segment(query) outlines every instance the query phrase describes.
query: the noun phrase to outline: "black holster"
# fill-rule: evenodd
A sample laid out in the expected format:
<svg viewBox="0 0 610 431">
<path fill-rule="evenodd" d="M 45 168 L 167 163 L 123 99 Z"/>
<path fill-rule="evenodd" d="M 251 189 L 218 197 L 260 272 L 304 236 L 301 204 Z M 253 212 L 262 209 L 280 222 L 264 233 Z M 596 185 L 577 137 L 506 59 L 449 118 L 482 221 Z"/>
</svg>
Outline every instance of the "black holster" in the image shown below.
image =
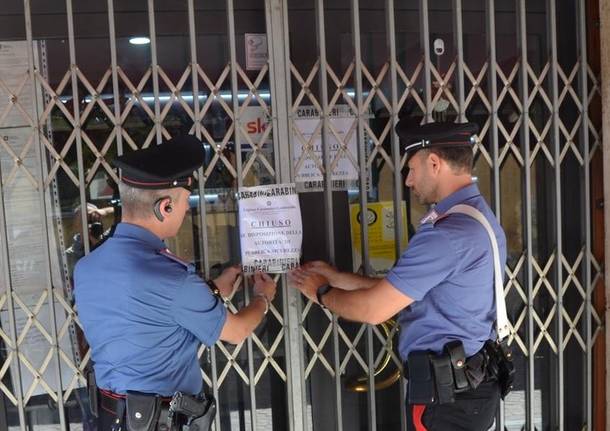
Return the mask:
<svg viewBox="0 0 610 431">
<path fill-rule="evenodd" d="M 490 378 L 496 379 L 500 387 L 500 391 L 502 399 L 512 390 L 515 372 L 512 352 L 506 339 L 499 343 L 495 341 L 489 340 L 485 344 L 484 348 L 487 358 L 487 368 Z"/>
<path fill-rule="evenodd" d="M 177 392 L 173 397 L 170 403 L 169 411 L 168 424 L 171 430 L 190 431 L 208 431 L 210 430 L 216 414 L 216 403 L 214 397 L 204 393 L 194 396 L 184 394 Z M 183 424 L 181 428 L 177 428 L 176 424 Z"/>
<path fill-rule="evenodd" d="M 211 430 L 212 424 L 213 423 L 216 409 L 214 402 L 214 407 L 207 412 L 209 412 L 198 418 L 193 419 L 188 426 L 188 431 L 207 431 Z"/>
<path fill-rule="evenodd" d="M 440 404 L 453 403 L 455 399 L 455 394 L 475 389 L 487 378 L 486 357 L 484 350 L 466 359 L 463 345 L 461 341 L 453 341 L 444 345 L 442 354 L 436 354 L 430 351 L 415 351 L 410 353 L 407 361 L 406 368 L 408 379 L 408 404 Z"/>
</svg>

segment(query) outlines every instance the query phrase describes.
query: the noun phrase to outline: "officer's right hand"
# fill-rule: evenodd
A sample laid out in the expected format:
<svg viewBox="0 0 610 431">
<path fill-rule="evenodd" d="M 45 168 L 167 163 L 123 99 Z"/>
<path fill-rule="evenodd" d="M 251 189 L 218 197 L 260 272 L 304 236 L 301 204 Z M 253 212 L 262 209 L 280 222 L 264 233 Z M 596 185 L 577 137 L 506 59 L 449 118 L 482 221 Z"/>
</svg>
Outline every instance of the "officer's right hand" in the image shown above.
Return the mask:
<svg viewBox="0 0 610 431">
<path fill-rule="evenodd" d="M 248 305 L 235 313 L 227 313 L 227 317 L 220 335 L 221 340 L 234 344 L 242 343 L 260 323 L 265 316 L 260 313 L 262 300 L 252 302 Z M 258 272 L 253 275 L 254 282 L 253 289 L 254 295 L 263 295 L 269 302 L 274 299 L 276 292 L 276 284 L 270 276 L 264 273 Z M 268 303 L 265 309 L 267 310 Z"/>
<path fill-rule="evenodd" d="M 321 275 L 327 279 L 330 285 L 337 285 L 337 278 L 340 272 L 337 268 L 323 261 L 313 261 L 305 263 L 301 268 L 309 272 Z"/>
<path fill-rule="evenodd" d="M 254 275 L 254 285 L 253 290 L 256 295 L 261 294 L 265 296 L 269 301 L 273 301 L 276 293 L 276 283 L 268 274 L 260 272 L 256 272 Z"/>
<path fill-rule="evenodd" d="M 241 274 L 241 266 L 237 264 L 229 267 L 223 270 L 223 271 L 214 281 L 220 291 L 221 295 L 225 298 L 231 298 L 237 281 L 238 276 Z"/>
</svg>

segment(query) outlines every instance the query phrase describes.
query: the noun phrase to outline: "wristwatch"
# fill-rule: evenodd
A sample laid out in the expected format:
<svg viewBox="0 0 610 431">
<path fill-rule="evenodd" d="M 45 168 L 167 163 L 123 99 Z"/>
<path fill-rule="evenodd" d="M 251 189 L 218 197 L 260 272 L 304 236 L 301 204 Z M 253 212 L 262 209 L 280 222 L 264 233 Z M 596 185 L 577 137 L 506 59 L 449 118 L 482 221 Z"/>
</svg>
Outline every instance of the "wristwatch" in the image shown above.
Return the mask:
<svg viewBox="0 0 610 431">
<path fill-rule="evenodd" d="M 317 301 L 320 306 L 324 308 L 326 308 L 322 300 L 322 297 L 330 291 L 333 287 L 327 284 L 326 284 L 319 287 L 316 292 Z"/>
<path fill-rule="evenodd" d="M 224 301 L 224 299 L 221 294 L 220 290 L 216 284 L 212 279 L 208 279 L 206 282 L 213 294 L 219 298 L 220 299 Z"/>
</svg>

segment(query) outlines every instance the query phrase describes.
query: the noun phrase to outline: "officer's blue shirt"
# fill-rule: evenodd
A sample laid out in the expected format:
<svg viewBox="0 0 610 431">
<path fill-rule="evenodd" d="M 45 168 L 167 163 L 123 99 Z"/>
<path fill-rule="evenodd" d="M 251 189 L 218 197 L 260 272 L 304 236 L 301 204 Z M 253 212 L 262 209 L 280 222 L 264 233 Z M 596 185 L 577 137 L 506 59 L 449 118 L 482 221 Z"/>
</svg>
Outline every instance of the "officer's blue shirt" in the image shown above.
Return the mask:
<svg viewBox="0 0 610 431">
<path fill-rule="evenodd" d="M 498 242 L 503 270 L 506 260 L 506 239 L 503 230 L 474 183 L 459 190 L 442 200 L 422 219 L 420 227 L 411 240 L 409 245 L 387 276 L 387 280 L 395 287 L 415 301 L 401 312 L 398 319 L 401 328 L 399 339 L 399 353 L 405 362 L 410 351 L 429 350 L 439 353 L 447 342 L 461 339 L 468 357 L 481 349 L 486 340 L 496 337 L 494 323 L 496 319 L 493 272 L 493 259 L 489 237 L 486 230 L 477 220 L 462 214 L 453 214 L 443 217 L 444 213 L 456 204 L 466 204 L 477 208 L 490 222 Z"/>
<path fill-rule="evenodd" d="M 74 276 L 76 303 L 86 338 L 91 348 L 98 387 L 120 394 L 130 390 L 167 396 L 177 391 L 193 394 L 200 393 L 203 384 L 197 354 L 200 343 L 209 346 L 217 341 L 226 319 L 226 308 L 195 272 L 194 267 L 167 253 L 164 242 L 148 230 L 132 224 L 120 223 L 112 237 L 77 263 Z"/>
</svg>

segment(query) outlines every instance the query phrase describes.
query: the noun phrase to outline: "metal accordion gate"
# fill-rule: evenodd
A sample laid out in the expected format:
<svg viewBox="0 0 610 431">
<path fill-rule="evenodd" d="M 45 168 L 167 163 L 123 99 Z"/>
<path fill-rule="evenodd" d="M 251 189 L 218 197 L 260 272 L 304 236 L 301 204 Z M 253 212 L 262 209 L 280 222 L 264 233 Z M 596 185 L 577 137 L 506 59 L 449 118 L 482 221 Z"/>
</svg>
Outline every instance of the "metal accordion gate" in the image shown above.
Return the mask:
<svg viewBox="0 0 610 431">
<path fill-rule="evenodd" d="M 63 430 L 90 429 L 84 373 L 90 358 L 73 304 L 71 272 L 75 261 L 94 247 L 102 232 L 119 218 L 120 206 L 111 158 L 182 133 L 196 134 L 206 145 L 206 165 L 200 170 L 191 215 L 169 248 L 194 262 L 207 277 L 240 258 L 235 193 L 239 186 L 295 182 L 300 192 L 305 236 L 303 258 L 329 260 L 342 269 L 382 276 L 405 247 L 424 210 L 409 199 L 404 183 L 405 163 L 394 128 L 399 117 L 422 123 L 433 121 L 476 122 L 481 127 L 475 147 L 475 173 L 480 188 L 506 229 L 509 249 L 505 288 L 518 371 L 516 386 L 497 414 L 496 430 L 593 430 L 594 393 L 601 384 L 595 352 L 603 336 L 602 315 L 594 300 L 600 293 L 601 264 L 592 251 L 591 167 L 601 155 L 598 77 L 588 61 L 587 0 L 410 0 L 193 0 L 71 1 L 6 0 L 5 12 L 0 11 L 0 262 L 3 274 L 0 290 L 0 428 L 5 429 Z M 242 345 L 219 344 L 200 350 L 203 377 L 219 402 L 215 430 L 406 430 L 401 363 L 393 347 L 398 328 L 393 320 L 377 327 L 346 322 L 304 299 L 280 276 L 281 291 L 263 325 Z M 231 307 L 249 301 L 247 286 L 232 298 Z"/>
</svg>

